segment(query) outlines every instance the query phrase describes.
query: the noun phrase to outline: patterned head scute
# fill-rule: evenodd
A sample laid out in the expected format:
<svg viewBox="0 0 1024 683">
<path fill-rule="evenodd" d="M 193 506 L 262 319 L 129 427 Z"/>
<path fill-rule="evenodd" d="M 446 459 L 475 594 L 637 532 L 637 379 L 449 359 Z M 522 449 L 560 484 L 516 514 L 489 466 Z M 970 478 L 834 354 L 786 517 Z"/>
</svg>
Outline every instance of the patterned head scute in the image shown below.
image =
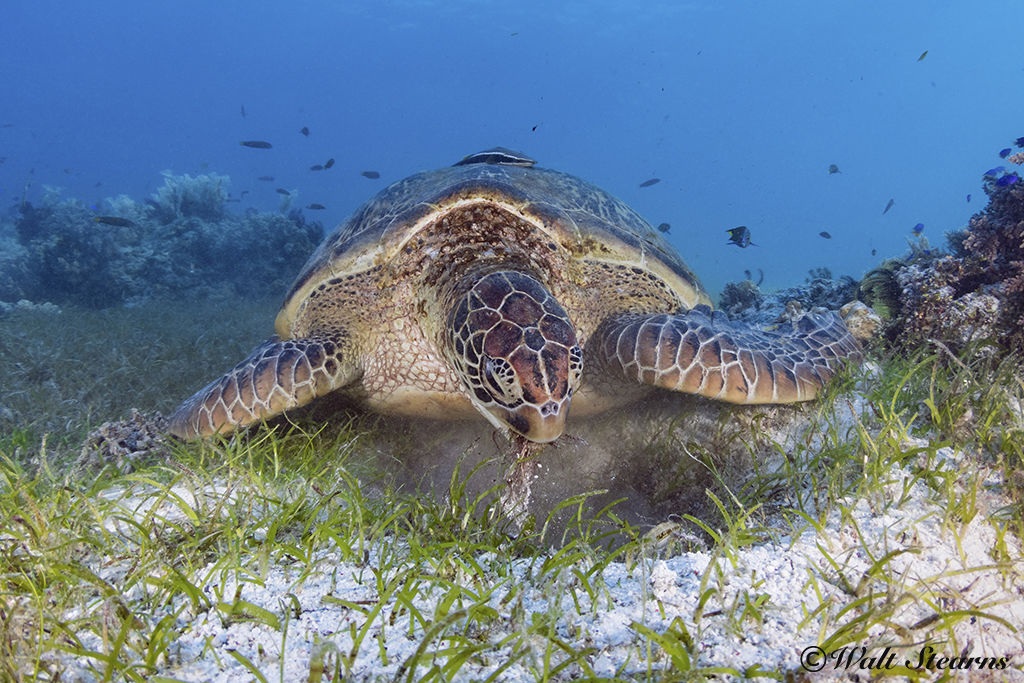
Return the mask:
<svg viewBox="0 0 1024 683">
<path fill-rule="evenodd" d="M 564 309 L 536 279 L 517 271 L 501 271 L 481 277 L 456 303 L 449 316 L 447 355 L 469 392 L 473 403 L 495 426 L 511 430 L 534 442 L 550 442 L 561 436 L 572 396 L 578 387 L 582 371 L 582 354 L 573 325 Z"/>
</svg>

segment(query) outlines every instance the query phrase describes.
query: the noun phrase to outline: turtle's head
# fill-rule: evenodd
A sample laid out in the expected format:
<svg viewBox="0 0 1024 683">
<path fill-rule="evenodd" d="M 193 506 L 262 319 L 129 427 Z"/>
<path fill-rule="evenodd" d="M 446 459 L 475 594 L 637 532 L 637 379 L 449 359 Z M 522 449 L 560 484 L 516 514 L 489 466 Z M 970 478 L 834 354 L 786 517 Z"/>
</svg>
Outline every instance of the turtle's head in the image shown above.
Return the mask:
<svg viewBox="0 0 1024 683">
<path fill-rule="evenodd" d="M 481 276 L 455 303 L 448 317 L 444 343 L 449 360 L 468 390 L 474 405 L 499 429 L 510 429 L 531 441 L 542 443 L 554 441 L 562 434 L 571 399 L 579 385 L 582 368 L 582 354 L 573 325 L 564 309 L 537 279 L 516 271 L 500 271 Z"/>
</svg>

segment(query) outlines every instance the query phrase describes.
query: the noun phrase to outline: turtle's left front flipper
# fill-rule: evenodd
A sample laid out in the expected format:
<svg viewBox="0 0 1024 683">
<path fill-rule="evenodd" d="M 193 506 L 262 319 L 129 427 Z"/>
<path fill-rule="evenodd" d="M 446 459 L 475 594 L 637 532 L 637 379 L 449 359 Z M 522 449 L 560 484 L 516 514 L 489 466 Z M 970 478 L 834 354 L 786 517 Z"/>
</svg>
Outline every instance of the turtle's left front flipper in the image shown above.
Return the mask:
<svg viewBox="0 0 1024 683">
<path fill-rule="evenodd" d="M 728 316 L 701 305 L 687 312 L 678 314 L 625 314 L 606 321 L 599 327 L 588 344 L 588 353 L 613 370 L 617 367 L 630 379 L 646 384 L 735 403 L 787 403 L 813 399 L 843 361 L 860 361 L 862 350 L 837 313 L 805 314 L 795 322 L 782 324 L 777 329 L 763 330 L 729 320 Z"/>
</svg>

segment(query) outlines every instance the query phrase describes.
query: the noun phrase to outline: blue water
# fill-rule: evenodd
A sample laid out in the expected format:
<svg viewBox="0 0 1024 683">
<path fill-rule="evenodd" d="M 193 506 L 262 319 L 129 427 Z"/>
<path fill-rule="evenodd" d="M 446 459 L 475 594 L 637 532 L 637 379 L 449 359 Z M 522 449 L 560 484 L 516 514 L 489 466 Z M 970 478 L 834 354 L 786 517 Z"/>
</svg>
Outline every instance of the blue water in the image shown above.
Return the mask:
<svg viewBox="0 0 1024 683">
<path fill-rule="evenodd" d="M 523 150 L 546 166 L 583 176 L 630 203 L 654 224 L 670 222 L 670 238 L 713 293 L 748 270 L 763 269 L 766 288 L 798 284 L 812 266 L 858 277 L 886 256 L 901 254 L 916 223 L 935 244 L 985 206 L 980 174 L 1002 162 L 996 154 L 1024 134 L 1024 55 L 1018 38 L 1024 15 L 1020 0 L 968 2 L 536 2 L 314 0 L 287 3 L 199 0 L 167 2 L 10 0 L 0 22 L 0 158 L 0 203 L 17 203 L 27 183 L 30 201 L 48 184 L 90 204 L 124 193 L 141 200 L 162 184 L 161 171 L 228 174 L 233 195 L 250 190 L 241 206 L 273 210 L 280 200 L 273 188 L 299 189 L 298 204 L 321 203 L 328 207 L 314 217 L 332 227 L 385 184 L 418 170 L 448 165 L 468 153 L 497 144 Z M 727 244 L 726 228 L 748 225 L 756 245 L 743 250 Z M 271 151 L 242 148 L 244 139 L 271 140 Z M 335 168 L 318 174 L 307 167 L 335 157 Z M 364 169 L 381 172 L 380 181 L 361 177 Z M 645 189 L 637 186 L 652 176 L 662 181 Z"/>
</svg>

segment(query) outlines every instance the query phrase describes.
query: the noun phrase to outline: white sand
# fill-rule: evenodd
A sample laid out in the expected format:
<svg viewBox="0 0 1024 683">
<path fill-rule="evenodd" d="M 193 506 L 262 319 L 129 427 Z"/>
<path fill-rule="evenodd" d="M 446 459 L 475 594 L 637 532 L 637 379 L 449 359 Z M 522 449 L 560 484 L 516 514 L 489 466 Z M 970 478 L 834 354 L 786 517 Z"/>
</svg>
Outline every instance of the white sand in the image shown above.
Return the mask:
<svg viewBox="0 0 1024 683">
<path fill-rule="evenodd" d="M 1024 680 L 1024 602 L 1020 564 L 1010 571 L 993 569 L 996 531 L 988 519 L 1001 499 L 983 491 L 979 497 L 980 512 L 968 525 L 944 524 L 945 512 L 929 500 L 935 496 L 921 480 L 904 491 L 903 482 L 910 474 L 893 467 L 884 501 L 849 500 L 847 519 L 833 511 L 819 532 L 805 523 L 801 532 L 739 549 L 731 558 L 691 552 L 631 564 L 616 561 L 603 569 L 593 603 L 572 569 L 587 573 L 586 565 L 543 573 L 542 559 L 505 562 L 486 554 L 473 558 L 482 571 L 474 576 L 451 577 L 476 596 L 438 608 L 451 586 L 443 580 L 423 581 L 412 603 L 432 628 L 435 615 L 454 614 L 446 633 L 467 633 L 484 647 L 458 669 L 457 680 L 480 680 L 492 674 L 513 655 L 511 644 L 530 644 L 500 676 L 501 681 L 531 681 L 540 678 L 552 640 L 536 634 L 521 639 L 514 636 L 537 624 L 535 615 L 555 614 L 552 635 L 575 650 L 589 650 L 583 659 L 597 676 L 638 678 L 646 674 L 648 642 L 638 624 L 659 633 L 680 622 L 696 643 L 697 667 L 725 667 L 752 675 L 754 670 L 800 672 L 802 651 L 856 620 L 863 610 L 840 611 L 856 599 L 844 591 L 839 572 L 880 612 L 890 604 L 886 622 L 870 626 L 866 635 L 854 635 L 846 650 L 826 660 L 819 681 L 858 672 L 860 647 L 891 664 L 916 664 L 927 641 L 938 656 L 1007 657 L 1009 668 L 986 672 L 992 680 Z M 231 651 L 251 661 L 268 680 L 303 681 L 308 677 L 314 652 L 351 653 L 355 634 L 381 594 L 372 568 L 380 565 L 379 549 L 371 549 L 364 564 L 343 561 L 336 549 L 324 548 L 307 563 L 268 567 L 265 576 L 222 576 L 214 564 L 192 575 L 212 601 L 240 599 L 269 611 L 281 621 L 281 631 L 252 621 L 225 626 L 218 610 L 194 613 L 187 606 L 176 619 L 184 635 L 171 647 L 158 675 L 186 681 L 252 681 L 253 676 Z M 392 595 L 373 617 L 345 680 L 363 680 L 409 674 L 406 664 L 424 641 L 424 624 Z M 422 678 L 432 664 L 445 665 L 446 657 L 430 655 L 449 644 L 434 631 L 412 679 Z M 955 641 L 928 641 L 949 633 L 940 623 L 922 623 L 937 612 L 948 614 L 956 610 L 978 610 L 954 625 Z M 101 575 L 116 583 L 131 559 L 120 557 L 99 568 Z M 68 660 L 67 680 L 94 678 L 83 661 Z M 949 448 L 940 450 L 942 467 L 958 468 L 961 459 Z M 153 623 L 188 602 L 182 595 L 162 612 L 148 617 Z M 384 584 L 411 567 L 392 559 Z M 712 592 L 700 615 L 697 610 L 704 575 Z M 1007 534 L 1005 552 L 1019 562 L 1021 546 Z M 885 581 L 867 575 L 871 566 L 889 553 L 890 559 L 877 572 Z M 475 604 L 478 618 L 470 624 L 456 613 Z M 976 661 L 959 676 L 977 679 L 982 668 Z M 556 647 L 549 654 L 549 667 L 563 661 L 566 655 Z M 672 662 L 655 648 L 654 665 L 667 668 Z M 103 649 L 97 636 L 85 636 L 84 645 Z M 584 673 L 575 664 L 562 672 L 562 677 Z M 846 672 L 836 657 L 852 656 Z M 151 504 L 140 500 L 139 515 Z"/>
</svg>

